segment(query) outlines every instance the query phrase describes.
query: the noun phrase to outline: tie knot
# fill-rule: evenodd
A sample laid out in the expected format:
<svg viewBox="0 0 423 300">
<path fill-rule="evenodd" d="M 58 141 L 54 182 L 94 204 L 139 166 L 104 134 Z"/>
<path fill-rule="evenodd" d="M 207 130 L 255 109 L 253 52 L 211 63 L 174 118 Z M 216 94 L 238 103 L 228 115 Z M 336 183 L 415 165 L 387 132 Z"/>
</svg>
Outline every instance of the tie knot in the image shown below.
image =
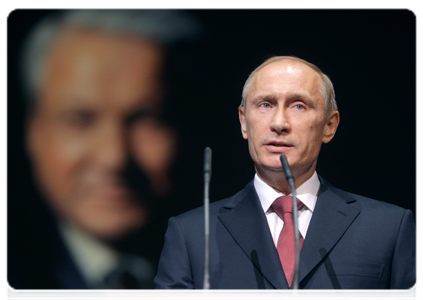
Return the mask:
<svg viewBox="0 0 423 300">
<path fill-rule="evenodd" d="M 281 196 L 274 201 L 272 205 L 272 208 L 281 219 L 284 220 L 284 216 L 287 212 L 292 214 L 293 208 L 293 197 L 291 196 Z M 297 198 L 297 202 L 298 210 L 302 208 L 304 204 Z"/>
</svg>

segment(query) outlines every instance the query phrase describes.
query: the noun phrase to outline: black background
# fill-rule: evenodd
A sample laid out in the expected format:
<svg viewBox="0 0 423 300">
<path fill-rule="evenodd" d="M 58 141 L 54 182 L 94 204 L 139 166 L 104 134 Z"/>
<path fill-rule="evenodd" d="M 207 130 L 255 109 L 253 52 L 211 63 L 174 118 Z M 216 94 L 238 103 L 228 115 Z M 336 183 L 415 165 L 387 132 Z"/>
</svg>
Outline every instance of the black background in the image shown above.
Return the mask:
<svg viewBox="0 0 423 300">
<path fill-rule="evenodd" d="M 186 12 L 202 23 L 202 37 L 185 54 L 185 58 L 180 61 L 182 67 L 171 82 L 173 94 L 172 111 L 180 133 L 179 159 L 177 168 L 178 186 L 184 188 L 170 206 L 169 214 L 176 214 L 202 204 L 203 190 L 202 164 L 204 147 L 210 146 L 213 150 L 211 201 L 231 196 L 242 188 L 254 177 L 254 167 L 248 152 L 247 143 L 241 136 L 237 110 L 240 103 L 243 84 L 251 71 L 271 55 L 294 55 L 316 64 L 330 77 L 334 84 L 341 120 L 336 136 L 329 144 L 323 145 L 316 171 L 335 186 L 344 190 L 401 206 L 415 212 L 416 192 L 416 22 L 414 13 L 407 10 L 190 10 Z M 22 88 L 18 79 L 19 50 L 23 39 L 33 24 L 51 11 L 42 10 L 14 11 L 8 20 L 8 219 L 31 218 L 32 214 L 24 215 L 25 207 L 30 210 L 33 188 L 29 163 L 25 154 L 23 137 L 24 111 Z"/>
</svg>

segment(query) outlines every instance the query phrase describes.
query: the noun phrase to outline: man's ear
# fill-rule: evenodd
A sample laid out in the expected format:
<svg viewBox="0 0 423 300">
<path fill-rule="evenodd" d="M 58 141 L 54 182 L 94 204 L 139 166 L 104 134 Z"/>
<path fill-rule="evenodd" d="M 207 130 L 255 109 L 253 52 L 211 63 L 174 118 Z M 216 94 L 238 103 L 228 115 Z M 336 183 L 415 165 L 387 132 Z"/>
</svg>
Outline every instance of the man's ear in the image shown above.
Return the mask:
<svg viewBox="0 0 423 300">
<path fill-rule="evenodd" d="M 238 110 L 239 112 L 239 118 L 241 126 L 241 129 L 242 135 L 244 139 L 248 139 L 247 132 L 247 127 L 245 115 L 245 107 L 241 106 L 240 106 Z"/>
<path fill-rule="evenodd" d="M 333 111 L 329 116 L 326 121 L 323 138 L 323 143 L 327 143 L 331 141 L 335 134 L 340 121 L 340 116 L 338 111 Z"/>
</svg>

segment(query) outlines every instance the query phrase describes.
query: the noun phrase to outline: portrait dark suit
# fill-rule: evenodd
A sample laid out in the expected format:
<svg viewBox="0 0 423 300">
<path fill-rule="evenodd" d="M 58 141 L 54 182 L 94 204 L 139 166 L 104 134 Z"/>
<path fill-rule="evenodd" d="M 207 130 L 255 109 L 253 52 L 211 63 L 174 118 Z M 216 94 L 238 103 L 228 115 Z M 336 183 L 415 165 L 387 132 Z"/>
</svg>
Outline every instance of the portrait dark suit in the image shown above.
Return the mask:
<svg viewBox="0 0 423 300">
<path fill-rule="evenodd" d="M 42 206 L 41 199 L 33 199 L 35 203 L 30 207 L 42 217 L 42 221 L 23 228 L 17 227 L 16 220 L 9 220 L 9 226 L 14 229 L 21 228 L 21 235 L 10 237 L 8 247 L 8 283 L 15 289 L 84 289 L 93 288 L 85 279 L 81 270 L 71 253 L 59 231 L 58 226 L 54 220 L 53 215 L 47 207 Z M 164 235 L 165 229 L 161 224 L 166 221 L 155 215 L 155 221 L 141 231 L 115 245 L 118 252 L 137 257 L 150 262 L 154 268 L 153 275 L 156 270 L 161 244 L 157 245 L 153 243 L 145 244 L 144 240 L 152 240 L 159 231 Z M 153 277 L 143 280 L 140 288 L 153 288 Z M 28 207 L 22 210 L 27 214 Z M 100 285 L 98 288 L 108 288 Z"/>
<path fill-rule="evenodd" d="M 42 221 L 25 227 L 19 226 L 19 219 L 15 219 L 9 220 L 9 229 L 20 230 L 20 236 L 13 235 L 9 237 L 8 252 L 8 281 L 11 286 L 16 289 L 80 289 L 87 288 L 87 285 L 73 260 L 60 235 L 52 214 L 48 208 L 42 202 L 36 190 L 34 190 L 34 198 L 32 203 L 21 210 L 23 216 L 27 216 L 30 212 L 35 213 L 35 211 Z"/>
<path fill-rule="evenodd" d="M 316 205 L 301 252 L 299 283 L 300 289 L 410 289 L 415 283 L 415 226 L 412 212 L 393 205 L 345 192 L 334 187 L 323 179 L 319 177 L 321 184 Z M 212 289 L 284 289 L 288 287 L 267 222 L 267 221 L 252 181 L 235 196 L 210 204 L 210 284 Z M 202 288 L 204 267 L 204 215 L 202 207 L 170 219 L 158 272 L 155 281 L 156 288 Z"/>
</svg>

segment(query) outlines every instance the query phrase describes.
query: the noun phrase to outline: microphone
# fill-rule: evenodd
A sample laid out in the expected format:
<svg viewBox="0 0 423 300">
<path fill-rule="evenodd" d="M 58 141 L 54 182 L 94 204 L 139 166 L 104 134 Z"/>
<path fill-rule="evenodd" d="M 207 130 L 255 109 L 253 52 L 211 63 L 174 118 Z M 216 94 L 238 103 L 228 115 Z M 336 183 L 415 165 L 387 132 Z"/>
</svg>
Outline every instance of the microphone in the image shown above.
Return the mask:
<svg viewBox="0 0 423 300">
<path fill-rule="evenodd" d="M 285 175 L 287 181 L 290 186 L 291 190 L 295 190 L 295 188 L 294 178 L 292 174 L 291 170 L 286 158 L 285 154 L 281 154 L 280 158 Z M 292 188 L 293 186 L 294 188 Z"/>
<path fill-rule="evenodd" d="M 211 149 L 207 146 L 204 151 L 204 163 L 203 167 L 204 171 L 203 170 L 204 180 L 204 224 L 205 250 L 204 273 L 203 289 L 210 289 L 210 282 L 209 259 L 209 214 L 210 216 L 209 207 L 209 188 L 211 176 Z"/>
<path fill-rule="evenodd" d="M 287 181 L 290 187 L 292 193 L 293 203 L 293 214 L 294 228 L 295 246 L 296 244 L 295 251 L 296 253 L 294 278 L 291 287 L 293 289 L 298 289 L 299 273 L 299 266 L 300 258 L 299 260 L 300 246 L 300 238 L 298 226 L 298 207 L 296 199 L 296 193 L 294 177 L 293 176 L 285 154 L 281 154 L 280 159 L 285 175 Z"/>
</svg>

